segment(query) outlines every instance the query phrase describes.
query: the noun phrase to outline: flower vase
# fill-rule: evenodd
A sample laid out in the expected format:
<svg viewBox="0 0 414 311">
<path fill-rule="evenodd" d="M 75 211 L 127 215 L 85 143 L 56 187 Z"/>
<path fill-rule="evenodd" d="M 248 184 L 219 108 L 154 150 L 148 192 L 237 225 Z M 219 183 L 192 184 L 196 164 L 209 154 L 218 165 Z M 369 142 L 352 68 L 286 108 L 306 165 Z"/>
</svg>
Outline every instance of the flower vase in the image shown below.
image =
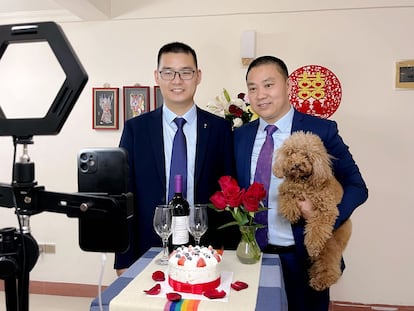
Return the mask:
<svg viewBox="0 0 414 311">
<path fill-rule="evenodd" d="M 239 226 L 241 234 L 241 239 L 236 250 L 236 254 L 240 262 L 244 264 L 253 264 L 259 261 L 261 256 L 261 251 L 259 246 L 257 243 L 255 236 L 256 226 Z"/>
</svg>

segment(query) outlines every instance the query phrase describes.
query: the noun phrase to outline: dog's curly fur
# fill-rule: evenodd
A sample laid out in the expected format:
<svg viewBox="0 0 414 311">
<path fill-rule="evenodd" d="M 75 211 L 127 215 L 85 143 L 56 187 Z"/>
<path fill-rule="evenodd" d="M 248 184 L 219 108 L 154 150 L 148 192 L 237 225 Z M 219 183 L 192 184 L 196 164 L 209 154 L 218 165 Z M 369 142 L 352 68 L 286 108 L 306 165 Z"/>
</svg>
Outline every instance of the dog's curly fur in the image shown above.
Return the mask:
<svg viewBox="0 0 414 311">
<path fill-rule="evenodd" d="M 296 200 L 303 200 L 305 195 L 312 203 L 315 211 L 311 219 L 306 219 L 304 243 L 311 260 L 311 266 L 309 270 L 310 286 L 316 290 L 322 291 L 337 282 L 341 275 L 341 262 L 342 254 L 350 238 L 352 226 L 349 219 L 333 232 L 333 227 L 339 212 L 337 206 L 342 199 L 343 189 L 332 173 L 331 158 L 318 135 L 300 131 L 292 134 L 277 151 L 273 172 L 276 177 L 285 178 L 279 187 L 279 199 L 278 204 L 279 212 L 292 223 L 298 222 L 301 217 L 301 212 Z"/>
</svg>

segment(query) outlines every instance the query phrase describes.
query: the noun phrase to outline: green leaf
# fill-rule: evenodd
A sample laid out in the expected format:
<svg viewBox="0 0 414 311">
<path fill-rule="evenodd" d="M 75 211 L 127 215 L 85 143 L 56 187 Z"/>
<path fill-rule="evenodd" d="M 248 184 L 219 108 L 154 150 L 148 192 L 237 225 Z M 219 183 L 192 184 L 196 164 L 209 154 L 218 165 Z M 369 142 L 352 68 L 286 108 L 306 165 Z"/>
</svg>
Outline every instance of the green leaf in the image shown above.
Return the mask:
<svg viewBox="0 0 414 311">
<path fill-rule="evenodd" d="M 223 212 L 227 209 L 222 209 L 224 210 L 216 208 L 211 202 L 210 204 L 209 202 L 208 207 L 218 212 Z"/>
<path fill-rule="evenodd" d="M 234 221 L 233 221 L 231 222 L 230 222 L 219 227 L 217 228 L 220 229 L 221 229 L 229 227 L 235 225 L 239 225 L 238 222 Z"/>
<path fill-rule="evenodd" d="M 228 103 L 229 101 L 230 103 L 231 99 L 226 89 L 223 89 L 224 96 Z"/>
<path fill-rule="evenodd" d="M 266 207 L 265 207 L 259 207 L 257 212 L 260 212 L 265 211 L 270 209 Z"/>
</svg>

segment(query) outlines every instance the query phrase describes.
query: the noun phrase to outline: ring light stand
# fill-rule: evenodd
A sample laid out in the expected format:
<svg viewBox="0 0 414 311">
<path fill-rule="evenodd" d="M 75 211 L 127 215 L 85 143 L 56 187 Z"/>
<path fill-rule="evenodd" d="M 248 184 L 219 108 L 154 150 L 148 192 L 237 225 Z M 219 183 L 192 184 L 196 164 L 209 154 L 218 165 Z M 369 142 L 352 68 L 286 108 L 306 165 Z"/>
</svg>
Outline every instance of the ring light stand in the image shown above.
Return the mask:
<svg viewBox="0 0 414 311">
<path fill-rule="evenodd" d="M 9 227 L 0 229 L 0 279 L 4 279 L 7 311 L 27 311 L 29 307 L 29 274 L 35 265 L 39 255 L 39 248 L 30 231 L 30 216 L 46 211 L 65 214 L 69 217 L 92 219 L 98 223 L 103 220 L 105 224 L 110 224 L 110 229 L 114 234 L 114 240 L 108 241 L 108 245 L 103 245 L 101 240 L 95 248 L 88 245 L 88 251 L 123 252 L 128 246 L 127 218 L 132 214 L 132 195 L 127 192 L 118 194 L 98 193 L 94 194 L 78 193 L 73 194 L 49 192 L 42 186 L 38 186 L 35 180 L 35 170 L 34 163 L 29 160 L 28 145 L 33 144 L 33 135 L 55 135 L 59 133 L 84 87 L 88 79 L 87 75 L 60 27 L 52 22 L 0 26 L 0 59 L 11 42 L 29 42 L 46 41 L 49 45 L 66 75 L 66 78 L 57 95 L 44 118 L 27 118 L 7 119 L 0 105 L 0 136 L 12 136 L 15 145 L 23 145 L 23 153 L 20 158 L 13 166 L 13 180 L 11 184 L 0 184 L 0 207 L 15 208 L 20 224 L 19 229 Z"/>
</svg>

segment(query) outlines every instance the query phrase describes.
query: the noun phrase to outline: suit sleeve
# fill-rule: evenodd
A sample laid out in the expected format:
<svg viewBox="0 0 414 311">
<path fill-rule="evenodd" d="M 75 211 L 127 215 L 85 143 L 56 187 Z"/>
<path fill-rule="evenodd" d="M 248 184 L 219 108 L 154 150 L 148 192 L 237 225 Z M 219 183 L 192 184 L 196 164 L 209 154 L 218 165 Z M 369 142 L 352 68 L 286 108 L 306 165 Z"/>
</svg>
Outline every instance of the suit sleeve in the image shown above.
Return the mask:
<svg viewBox="0 0 414 311">
<path fill-rule="evenodd" d="M 328 153 L 334 157 L 333 161 L 333 168 L 335 176 L 342 186 L 344 191 L 343 197 L 341 202 L 338 206 L 340 213 L 335 224 L 335 229 L 337 228 L 350 217 L 355 209 L 366 201 L 368 197 L 368 190 L 359 169 L 354 160 L 348 146 L 343 141 L 339 134 L 336 122 L 330 122 L 330 124 L 325 143 Z"/>
<path fill-rule="evenodd" d="M 128 268 L 135 260 L 137 256 L 135 246 L 134 240 L 135 233 L 133 220 L 133 216 L 128 219 L 129 241 L 129 248 L 125 252 L 121 253 L 115 253 L 115 257 L 114 266 L 115 269 L 121 269 Z M 119 146 L 124 148 L 128 152 L 129 175 L 129 191 L 133 192 L 135 188 L 134 183 L 135 180 L 134 175 L 134 161 L 131 160 L 134 158 L 133 151 L 133 136 L 130 124 L 127 122 L 125 125 L 121 138 Z"/>
</svg>

